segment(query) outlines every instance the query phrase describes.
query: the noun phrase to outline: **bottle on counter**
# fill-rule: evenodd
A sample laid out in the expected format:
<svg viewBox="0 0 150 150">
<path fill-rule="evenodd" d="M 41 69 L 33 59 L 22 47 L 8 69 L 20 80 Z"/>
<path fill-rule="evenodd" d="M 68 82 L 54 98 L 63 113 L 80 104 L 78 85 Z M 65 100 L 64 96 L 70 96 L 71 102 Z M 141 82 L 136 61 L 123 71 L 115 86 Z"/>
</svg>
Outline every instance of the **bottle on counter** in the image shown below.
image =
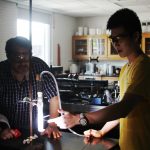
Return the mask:
<svg viewBox="0 0 150 150">
<path fill-rule="evenodd" d="M 90 62 L 86 63 L 86 70 L 85 74 L 90 74 L 94 73 L 94 64 Z"/>
<path fill-rule="evenodd" d="M 107 64 L 103 64 L 103 73 L 101 74 L 106 75 L 107 75 L 108 71 L 108 65 Z"/>
<path fill-rule="evenodd" d="M 108 74 L 109 76 L 113 76 L 113 66 L 109 64 L 108 70 Z"/>
<path fill-rule="evenodd" d="M 73 74 L 78 73 L 78 68 L 77 64 L 73 63 L 72 65 L 71 63 L 70 69 L 70 73 L 75 73 Z"/>
</svg>

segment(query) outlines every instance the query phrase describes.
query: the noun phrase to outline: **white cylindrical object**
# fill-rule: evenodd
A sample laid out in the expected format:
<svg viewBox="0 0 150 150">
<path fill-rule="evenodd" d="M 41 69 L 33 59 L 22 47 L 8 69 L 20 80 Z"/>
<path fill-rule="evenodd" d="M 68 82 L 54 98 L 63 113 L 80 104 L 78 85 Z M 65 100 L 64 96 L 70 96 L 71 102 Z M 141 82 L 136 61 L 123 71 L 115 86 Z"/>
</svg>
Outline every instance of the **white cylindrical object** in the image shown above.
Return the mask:
<svg viewBox="0 0 150 150">
<path fill-rule="evenodd" d="M 75 64 L 71 64 L 70 69 L 70 73 L 78 73 L 78 66 Z"/>
<path fill-rule="evenodd" d="M 38 97 L 37 100 L 37 105 L 38 113 L 37 111 L 38 115 L 37 114 L 38 118 L 37 121 L 38 123 L 38 130 L 39 132 L 43 132 L 44 130 L 43 126 L 44 128 L 43 114 L 43 96 L 42 92 L 37 92 Z"/>
<path fill-rule="evenodd" d="M 88 28 L 86 27 L 84 27 L 83 30 L 84 35 L 88 35 Z"/>
<path fill-rule="evenodd" d="M 100 28 L 96 28 L 96 33 L 97 35 L 101 35 L 102 33 L 101 29 Z"/>
<path fill-rule="evenodd" d="M 109 66 L 108 73 L 109 76 L 112 76 L 113 74 L 113 68 L 110 64 Z"/>
<path fill-rule="evenodd" d="M 89 28 L 89 35 L 95 35 L 96 33 L 96 32 L 95 28 Z"/>
<path fill-rule="evenodd" d="M 81 35 L 79 36 L 83 35 L 83 27 L 78 27 L 78 35 Z"/>
<path fill-rule="evenodd" d="M 103 64 L 103 75 L 107 75 L 107 64 Z"/>
<path fill-rule="evenodd" d="M 86 74 L 90 74 L 94 73 L 94 64 L 90 62 L 89 62 L 87 63 L 86 64 Z"/>
</svg>

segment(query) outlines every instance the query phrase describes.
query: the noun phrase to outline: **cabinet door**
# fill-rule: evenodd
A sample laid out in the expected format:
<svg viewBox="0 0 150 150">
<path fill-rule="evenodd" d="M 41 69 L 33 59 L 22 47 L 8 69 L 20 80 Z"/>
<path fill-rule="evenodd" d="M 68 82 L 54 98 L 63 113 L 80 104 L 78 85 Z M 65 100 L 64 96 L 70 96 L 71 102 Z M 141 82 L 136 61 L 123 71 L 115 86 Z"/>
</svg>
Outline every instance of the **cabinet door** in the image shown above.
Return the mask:
<svg viewBox="0 0 150 150">
<path fill-rule="evenodd" d="M 72 42 L 73 52 L 73 59 L 84 60 L 84 59 L 88 59 L 89 55 L 89 43 L 88 36 L 73 36 L 73 41 L 72 39 L 73 44 Z"/>
<path fill-rule="evenodd" d="M 92 36 L 90 39 L 90 56 L 93 58 L 98 57 L 102 58 L 106 58 L 107 56 L 107 37 L 105 35 L 101 35 L 99 36 Z"/>
<path fill-rule="evenodd" d="M 142 36 L 142 49 L 146 54 L 150 56 L 150 33 L 143 33 Z"/>
</svg>

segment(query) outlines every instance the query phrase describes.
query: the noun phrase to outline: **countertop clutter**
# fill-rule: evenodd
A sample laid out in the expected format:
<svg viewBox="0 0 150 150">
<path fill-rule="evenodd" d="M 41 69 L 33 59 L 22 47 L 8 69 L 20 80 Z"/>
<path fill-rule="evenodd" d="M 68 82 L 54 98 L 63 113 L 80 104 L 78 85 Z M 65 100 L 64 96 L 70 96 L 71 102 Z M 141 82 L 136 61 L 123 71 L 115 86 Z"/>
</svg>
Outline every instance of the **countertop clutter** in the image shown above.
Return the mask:
<svg viewBox="0 0 150 150">
<path fill-rule="evenodd" d="M 21 137 L 17 139 L 5 140 L 0 140 L 0 147 L 1 149 L 14 150 L 84 150 L 82 149 L 87 150 L 91 149 L 94 150 L 116 150 L 116 149 L 118 146 L 118 140 L 110 138 L 108 138 L 98 139 L 94 138 L 90 141 L 91 143 L 85 143 L 84 137 L 80 137 L 71 133 L 66 132 L 62 132 L 62 136 L 60 139 L 56 140 L 54 139 L 41 136 L 34 140 L 29 144 L 23 144 L 22 142 L 24 137 L 22 135 Z M 95 142 L 95 144 L 91 144 L 93 143 L 91 142 Z"/>
<path fill-rule="evenodd" d="M 92 80 L 80 80 L 76 79 L 62 78 L 57 78 L 57 80 L 59 88 L 61 100 L 66 103 L 72 103 L 87 104 L 91 104 L 93 98 L 95 97 L 99 97 L 99 98 L 103 96 L 103 93 L 105 89 L 106 89 L 108 85 L 108 81 Z M 101 103 L 101 99 L 99 99 L 100 102 L 98 103 Z"/>
<path fill-rule="evenodd" d="M 85 104 L 91 105 L 95 105 L 106 106 L 110 104 L 114 103 L 118 101 L 119 91 L 118 81 L 118 77 L 114 77 L 96 76 L 80 76 L 76 77 L 76 74 L 72 75 L 74 74 L 70 74 L 71 75 L 67 77 L 69 78 L 56 78 L 58 85 L 60 93 L 61 99 L 64 103 L 82 104 L 87 105 Z M 113 84 L 110 85 L 109 83 L 112 79 L 113 83 Z M 73 76 L 73 77 L 69 77 L 72 76 Z M 108 79 L 109 77 L 109 81 Z"/>
</svg>

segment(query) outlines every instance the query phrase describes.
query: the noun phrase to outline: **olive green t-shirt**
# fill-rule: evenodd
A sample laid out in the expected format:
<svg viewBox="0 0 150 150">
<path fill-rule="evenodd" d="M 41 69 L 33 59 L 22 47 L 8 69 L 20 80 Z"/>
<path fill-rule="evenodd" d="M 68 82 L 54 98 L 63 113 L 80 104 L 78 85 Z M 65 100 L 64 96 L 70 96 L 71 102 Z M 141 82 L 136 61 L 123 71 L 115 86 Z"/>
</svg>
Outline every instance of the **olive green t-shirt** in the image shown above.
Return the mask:
<svg viewBox="0 0 150 150">
<path fill-rule="evenodd" d="M 125 93 L 130 93 L 142 96 L 143 97 L 136 107 L 129 113 L 127 117 L 123 118 L 120 119 L 120 138 L 119 142 L 121 150 L 146 150 L 150 149 L 150 58 L 143 54 L 138 57 L 137 57 L 135 61 L 129 65 L 130 64 L 126 64 L 121 70 L 120 77 L 119 76 L 120 88 L 120 99 L 122 99 Z"/>
</svg>

